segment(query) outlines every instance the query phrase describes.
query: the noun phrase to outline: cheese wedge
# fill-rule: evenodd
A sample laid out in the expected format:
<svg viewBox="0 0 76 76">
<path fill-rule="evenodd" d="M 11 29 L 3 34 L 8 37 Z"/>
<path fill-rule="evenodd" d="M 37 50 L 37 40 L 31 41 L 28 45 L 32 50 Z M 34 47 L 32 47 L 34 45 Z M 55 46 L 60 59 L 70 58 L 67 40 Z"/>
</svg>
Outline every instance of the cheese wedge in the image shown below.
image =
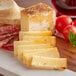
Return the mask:
<svg viewBox="0 0 76 76">
<path fill-rule="evenodd" d="M 26 36 L 51 36 L 52 34 L 52 32 L 50 31 L 32 31 L 26 32 L 20 31 L 19 34 L 19 40 L 23 40 L 23 37 Z"/>
<path fill-rule="evenodd" d="M 60 70 L 64 70 L 67 66 L 67 59 L 65 58 L 53 58 L 47 57 L 37 56 L 33 56 L 31 62 L 31 67 L 37 69 L 48 69 L 52 70 L 50 69 L 54 70 L 52 69 Z M 29 66 L 29 68 L 30 68 L 30 67 Z"/>
<path fill-rule="evenodd" d="M 30 44 L 28 45 L 19 45 L 18 48 L 18 56 L 21 58 L 18 58 L 22 60 L 23 56 L 23 51 L 25 48 L 25 50 L 29 49 L 33 49 L 31 50 L 36 49 L 40 49 L 45 48 L 43 49 L 53 47 L 49 45 L 51 44 Z"/>
<path fill-rule="evenodd" d="M 60 56 L 57 48 L 56 47 L 54 48 L 42 49 L 37 49 L 39 50 L 34 49 L 36 50 L 30 50 L 32 51 L 28 52 L 24 50 L 23 53 L 23 60 L 24 64 L 27 64 L 25 65 L 30 66 L 30 62 L 32 58 L 32 56 L 36 55 L 41 56 L 54 58 L 59 58 Z"/>
<path fill-rule="evenodd" d="M 39 44 L 42 43 L 46 43 L 44 44 L 49 43 L 50 43 L 51 46 L 56 46 L 56 37 L 54 36 L 25 36 L 24 35 L 23 40 L 25 41 L 29 40 L 27 41 L 31 40 L 35 43 Z"/>
<path fill-rule="evenodd" d="M 55 10 L 53 9 L 49 6 L 43 3 L 39 3 L 37 4 L 22 10 L 21 13 L 21 31 L 48 31 L 49 29 L 49 31 L 53 30 L 55 26 L 56 14 Z"/>
</svg>

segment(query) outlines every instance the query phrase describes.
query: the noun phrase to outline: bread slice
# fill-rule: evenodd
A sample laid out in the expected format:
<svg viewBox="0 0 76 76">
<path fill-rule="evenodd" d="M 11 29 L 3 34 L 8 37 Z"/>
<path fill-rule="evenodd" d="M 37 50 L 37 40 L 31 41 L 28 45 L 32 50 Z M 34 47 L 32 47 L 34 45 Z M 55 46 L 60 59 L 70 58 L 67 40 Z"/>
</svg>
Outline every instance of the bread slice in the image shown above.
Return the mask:
<svg viewBox="0 0 76 76">
<path fill-rule="evenodd" d="M 26 32 L 20 31 L 19 34 L 19 40 L 23 40 L 23 37 L 26 36 L 52 36 L 52 32 L 50 31 L 32 31 Z"/>
<path fill-rule="evenodd" d="M 56 14 L 55 10 L 53 9 L 49 6 L 43 3 L 39 3 L 37 4 L 32 6 L 25 9 L 21 11 L 21 30 L 24 31 L 48 31 L 49 29 L 49 31 L 53 30 L 55 26 Z"/>
<path fill-rule="evenodd" d="M 29 52 L 24 50 L 23 53 L 23 60 L 24 64 L 27 64 L 25 65 L 30 66 L 30 62 L 32 58 L 32 56 L 36 55 L 39 56 L 49 57 L 54 58 L 59 58 L 60 56 L 57 48 L 55 47 L 56 48 L 52 48 L 42 49 L 38 49 L 32 50 Z"/>
<path fill-rule="evenodd" d="M 19 55 L 21 60 L 23 55 L 23 50 L 33 49 L 31 50 L 36 49 L 40 49 L 45 48 L 43 49 L 53 47 L 49 45 L 51 44 L 26 44 L 24 45 L 20 45 L 18 46 L 18 50 L 16 51 L 18 51 L 17 55 L 18 53 L 18 57 Z"/>
<path fill-rule="evenodd" d="M 3 24 L 19 24 L 20 26 L 20 8 L 16 3 L 14 0 L 0 0 L 0 25 Z"/>
<path fill-rule="evenodd" d="M 30 66 L 34 69 L 43 69 L 56 70 L 54 69 L 59 70 L 65 70 L 63 69 L 67 68 L 67 59 L 65 58 L 53 58 L 40 56 L 33 56 L 30 64 L 32 65 Z M 29 66 L 29 68 L 30 68 L 30 67 Z"/>
<path fill-rule="evenodd" d="M 24 36 L 23 39 L 23 41 L 25 41 L 29 40 L 27 41 L 31 40 L 35 43 L 39 44 L 42 43 L 46 43 L 44 44 L 49 43 L 50 43 L 51 46 L 56 46 L 56 37 L 54 36 Z"/>
</svg>

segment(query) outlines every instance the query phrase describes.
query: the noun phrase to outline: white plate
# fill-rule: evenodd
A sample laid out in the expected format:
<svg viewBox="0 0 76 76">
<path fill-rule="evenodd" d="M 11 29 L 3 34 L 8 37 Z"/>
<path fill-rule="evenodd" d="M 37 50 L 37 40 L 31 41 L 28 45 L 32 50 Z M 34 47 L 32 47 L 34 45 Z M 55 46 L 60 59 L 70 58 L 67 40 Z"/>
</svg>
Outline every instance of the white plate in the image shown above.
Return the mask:
<svg viewBox="0 0 76 76">
<path fill-rule="evenodd" d="M 10 72 L 17 74 L 19 76 L 76 76 L 76 72 L 74 72 L 70 70 L 67 69 L 63 71 L 58 71 L 44 70 L 34 70 L 28 69 L 20 62 L 14 57 L 12 53 L 5 51 L 0 50 L 0 67 Z"/>
</svg>

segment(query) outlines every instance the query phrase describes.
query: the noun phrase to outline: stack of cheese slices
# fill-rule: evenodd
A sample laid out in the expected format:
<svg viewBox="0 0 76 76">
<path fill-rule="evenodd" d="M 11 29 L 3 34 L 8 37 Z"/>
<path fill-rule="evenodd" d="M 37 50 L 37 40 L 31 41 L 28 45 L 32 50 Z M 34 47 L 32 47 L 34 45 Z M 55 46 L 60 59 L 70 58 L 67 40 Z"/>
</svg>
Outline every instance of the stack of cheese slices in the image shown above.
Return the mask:
<svg viewBox="0 0 76 76">
<path fill-rule="evenodd" d="M 52 8 L 45 4 L 41 3 L 34 5 L 33 6 L 22 10 L 21 13 L 21 32 L 20 30 L 19 37 L 20 41 L 15 41 L 14 44 L 14 53 L 17 58 L 21 61 L 29 68 L 44 69 L 55 69 L 62 70 L 66 68 L 67 66 L 67 59 L 65 58 L 60 58 L 60 56 L 58 50 L 56 46 L 56 37 L 54 36 L 52 36 L 52 32 L 55 26 L 55 12 Z"/>
</svg>

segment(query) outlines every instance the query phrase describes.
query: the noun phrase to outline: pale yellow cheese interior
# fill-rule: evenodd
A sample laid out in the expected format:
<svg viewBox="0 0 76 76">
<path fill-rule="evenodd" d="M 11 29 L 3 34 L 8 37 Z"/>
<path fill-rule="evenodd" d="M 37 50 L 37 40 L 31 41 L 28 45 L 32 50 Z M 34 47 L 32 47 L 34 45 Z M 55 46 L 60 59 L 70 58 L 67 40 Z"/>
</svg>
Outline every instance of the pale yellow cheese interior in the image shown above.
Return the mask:
<svg viewBox="0 0 76 76">
<path fill-rule="evenodd" d="M 67 59 L 65 58 L 53 58 L 40 56 L 33 56 L 31 62 L 31 66 L 32 68 L 41 69 L 57 69 L 62 70 L 66 68 L 67 68 Z"/>
<path fill-rule="evenodd" d="M 23 37 L 26 36 L 51 36 L 52 34 L 52 32 L 50 31 L 32 31 L 26 32 L 20 31 L 19 34 L 19 40 L 23 40 Z"/>
<path fill-rule="evenodd" d="M 14 55 L 17 56 L 18 52 L 18 46 L 21 45 L 32 44 L 34 43 L 30 40 L 31 41 L 15 41 L 14 44 Z"/>
<path fill-rule="evenodd" d="M 54 46 L 50 46 L 50 44 L 30 44 L 28 45 L 20 45 L 19 44 L 17 53 L 20 58 L 21 59 L 22 59 L 23 53 L 23 49 L 27 50 L 28 49 L 33 49 L 31 50 L 35 49 L 39 49 L 42 48 L 40 49 L 45 48 L 49 48 Z"/>
<path fill-rule="evenodd" d="M 29 40 L 27 41 L 32 40 L 34 43 L 39 44 L 40 43 L 41 44 L 42 43 L 47 44 L 45 43 L 50 43 L 50 45 L 55 47 L 56 45 L 56 37 L 54 36 L 24 36 L 23 39 L 23 41 Z"/>
<path fill-rule="evenodd" d="M 58 51 L 57 48 L 48 48 L 46 49 L 38 49 L 32 50 L 29 52 L 28 53 L 25 49 L 23 52 L 23 61 L 28 67 L 30 64 L 30 63 L 32 56 L 36 55 L 41 56 L 54 58 L 59 58 L 60 56 Z"/>
</svg>

